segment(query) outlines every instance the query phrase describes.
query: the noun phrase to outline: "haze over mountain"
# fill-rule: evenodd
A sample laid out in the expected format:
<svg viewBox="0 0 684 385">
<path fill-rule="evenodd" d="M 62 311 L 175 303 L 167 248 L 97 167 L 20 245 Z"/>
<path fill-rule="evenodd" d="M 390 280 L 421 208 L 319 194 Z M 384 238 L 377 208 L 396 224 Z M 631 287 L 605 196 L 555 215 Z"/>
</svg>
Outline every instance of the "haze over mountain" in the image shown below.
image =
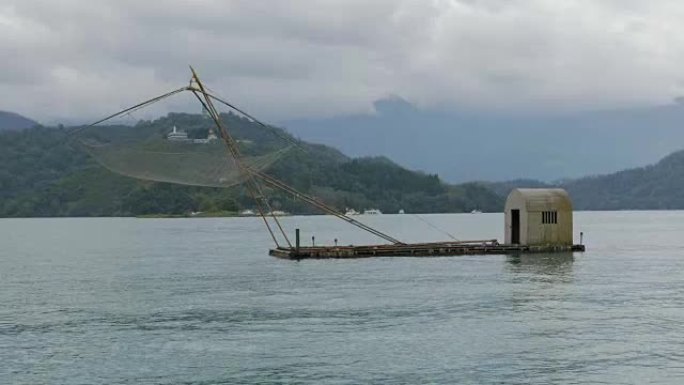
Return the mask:
<svg viewBox="0 0 684 385">
<path fill-rule="evenodd" d="M 561 114 L 528 113 L 524 114 L 472 112 L 462 111 L 447 112 L 420 110 L 400 98 L 381 100 L 375 103 L 376 114 L 348 116 L 324 119 L 292 120 L 282 123 L 288 130 L 303 139 L 333 146 L 352 156 L 384 155 L 407 167 L 436 173 L 448 181 L 455 182 L 478 180 L 502 181 L 522 178 L 549 181 L 606 173 L 653 163 L 669 153 L 684 148 L 684 106 L 679 103 L 664 106 Z"/>
<path fill-rule="evenodd" d="M 0 111 L 0 131 L 11 130 L 20 130 L 32 127 L 38 124 L 38 123 L 32 120 L 18 114 L 12 112 Z"/>
</svg>

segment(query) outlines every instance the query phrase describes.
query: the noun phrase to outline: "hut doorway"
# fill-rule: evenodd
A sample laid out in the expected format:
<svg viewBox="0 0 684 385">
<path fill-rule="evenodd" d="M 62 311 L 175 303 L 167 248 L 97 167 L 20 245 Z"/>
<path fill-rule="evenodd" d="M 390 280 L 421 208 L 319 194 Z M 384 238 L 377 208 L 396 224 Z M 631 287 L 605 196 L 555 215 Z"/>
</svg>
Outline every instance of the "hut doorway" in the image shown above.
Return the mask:
<svg viewBox="0 0 684 385">
<path fill-rule="evenodd" d="M 511 209 L 511 244 L 520 244 L 520 209 Z"/>
</svg>

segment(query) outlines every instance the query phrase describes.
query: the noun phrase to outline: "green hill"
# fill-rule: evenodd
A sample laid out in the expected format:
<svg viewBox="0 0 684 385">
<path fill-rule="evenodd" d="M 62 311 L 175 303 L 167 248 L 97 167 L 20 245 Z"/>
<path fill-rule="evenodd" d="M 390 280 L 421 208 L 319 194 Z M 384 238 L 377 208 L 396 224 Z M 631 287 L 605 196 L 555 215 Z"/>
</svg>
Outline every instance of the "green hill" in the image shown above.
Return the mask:
<svg viewBox="0 0 684 385">
<path fill-rule="evenodd" d="M 612 174 L 582 178 L 566 182 L 562 184 L 572 196 L 578 209 L 595 210 L 609 210 L 632 209 L 636 210 L 655 209 L 684 209 L 684 151 L 678 151 L 667 156 L 654 165 L 617 172 Z"/>
<path fill-rule="evenodd" d="M 684 151 L 678 151 L 667 156 L 654 165 L 626 170 L 604 175 L 592 176 L 549 184 L 533 180 L 517 180 L 499 183 L 484 183 L 487 187 L 504 199 L 511 189 L 517 187 L 528 187 L 532 188 L 547 187 L 561 187 L 566 189 L 572 198 L 576 210 L 679 210 L 684 209 Z"/>
<path fill-rule="evenodd" d="M 226 189 L 184 186 L 136 180 L 115 174 L 103 168 L 78 146 L 66 139 L 70 129 L 35 127 L 19 132 L 0 132 L 0 217 L 180 215 L 192 212 L 233 212 L 254 207 L 241 186 Z M 501 198 L 480 184 L 447 185 L 436 176 L 404 169 L 386 158 L 350 158 L 330 147 L 300 141 L 297 149 L 291 151 L 266 171 L 303 192 L 312 194 L 341 211 L 348 207 L 357 209 L 376 208 L 389 213 L 403 209 L 407 212 L 461 212 L 473 210 L 495 211 L 500 209 Z M 205 135 L 211 122 L 199 115 L 183 114 L 171 114 L 153 121 L 143 121 L 134 126 L 112 126 L 84 129 L 81 136 L 120 141 L 140 140 L 151 136 L 162 137 L 175 125 L 187 131 L 190 137 Z M 283 130 L 272 127 L 265 128 L 229 113 L 223 117 L 235 138 L 239 140 L 245 154 L 261 154 L 283 147 L 285 139 L 297 141 Z M 314 209 L 279 191 L 267 191 L 273 208 L 299 214 L 318 213 Z"/>
</svg>

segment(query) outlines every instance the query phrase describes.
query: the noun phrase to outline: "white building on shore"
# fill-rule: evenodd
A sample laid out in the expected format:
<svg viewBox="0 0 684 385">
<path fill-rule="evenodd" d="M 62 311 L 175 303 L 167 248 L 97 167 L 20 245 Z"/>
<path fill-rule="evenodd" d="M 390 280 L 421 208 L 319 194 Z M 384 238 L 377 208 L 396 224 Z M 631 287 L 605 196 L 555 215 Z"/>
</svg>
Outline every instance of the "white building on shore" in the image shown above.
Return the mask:
<svg viewBox="0 0 684 385">
<path fill-rule="evenodd" d="M 178 130 L 176 126 L 174 124 L 173 128 L 172 132 L 171 132 L 167 135 L 167 139 L 170 141 L 179 141 L 183 142 L 186 141 L 190 141 L 186 132 L 182 130 Z"/>
<path fill-rule="evenodd" d="M 167 140 L 177 142 L 184 142 L 198 144 L 207 144 L 217 140 L 218 139 L 216 135 L 213 130 L 209 129 L 207 139 L 190 139 L 186 131 L 182 130 L 178 130 L 174 125 L 172 130 L 167 136 Z"/>
</svg>

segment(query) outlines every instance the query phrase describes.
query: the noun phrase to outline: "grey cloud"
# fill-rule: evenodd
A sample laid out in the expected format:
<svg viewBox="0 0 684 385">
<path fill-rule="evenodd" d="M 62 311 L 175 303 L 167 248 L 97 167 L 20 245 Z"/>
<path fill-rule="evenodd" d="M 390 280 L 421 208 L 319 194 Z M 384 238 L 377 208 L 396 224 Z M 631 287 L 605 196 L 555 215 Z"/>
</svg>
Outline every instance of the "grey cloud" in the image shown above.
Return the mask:
<svg viewBox="0 0 684 385">
<path fill-rule="evenodd" d="M 13 110 L 47 122 L 62 119 L 90 119 L 143 98 L 178 87 L 187 81 L 187 64 L 194 64 L 212 88 L 258 115 L 274 120 L 373 111 L 373 101 L 394 94 L 422 107 L 529 110 L 565 110 L 666 103 L 684 92 L 680 64 L 684 56 L 684 40 L 679 21 L 684 15 L 684 5 L 676 1 L 579 0 L 558 2 L 539 0 L 318 0 L 268 1 L 170 0 L 166 1 L 6 0 L 0 8 L 0 99 L 0 109 Z M 196 110 L 191 99 L 181 99 L 160 107 L 151 114 L 173 109 Z"/>
</svg>

